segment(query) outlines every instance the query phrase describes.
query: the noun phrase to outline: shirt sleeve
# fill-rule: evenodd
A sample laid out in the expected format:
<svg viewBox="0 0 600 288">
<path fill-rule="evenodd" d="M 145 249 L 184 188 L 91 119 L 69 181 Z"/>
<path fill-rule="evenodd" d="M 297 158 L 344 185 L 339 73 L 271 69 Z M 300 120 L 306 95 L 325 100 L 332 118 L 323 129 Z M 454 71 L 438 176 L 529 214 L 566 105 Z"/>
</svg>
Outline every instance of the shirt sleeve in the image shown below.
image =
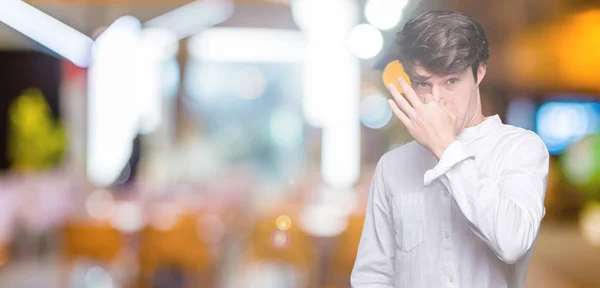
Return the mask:
<svg viewBox="0 0 600 288">
<path fill-rule="evenodd" d="M 367 288 L 371 287 L 386 288 L 393 288 L 392 281 L 394 273 L 395 251 L 395 245 L 392 212 L 389 199 L 386 193 L 383 179 L 382 160 L 380 160 L 376 168 L 370 187 L 364 224 L 356 258 L 351 276 L 351 288 Z"/>
<path fill-rule="evenodd" d="M 503 165 L 499 177 L 490 177 L 478 168 L 475 162 L 475 158 L 460 141 L 456 141 L 446 149 L 436 167 L 426 172 L 424 179 L 425 185 L 429 185 L 432 181 L 439 179 L 444 187 L 450 192 L 464 215 L 470 223 L 471 230 L 483 240 L 499 259 L 509 264 L 513 264 L 523 257 L 532 246 L 537 236 L 541 221 L 545 214 L 543 205 L 545 194 L 549 164 L 549 157 L 548 150 L 538 136 L 529 132 L 508 150 L 503 152 L 500 157 L 506 157 L 505 161 L 498 161 L 499 165 Z"/>
</svg>

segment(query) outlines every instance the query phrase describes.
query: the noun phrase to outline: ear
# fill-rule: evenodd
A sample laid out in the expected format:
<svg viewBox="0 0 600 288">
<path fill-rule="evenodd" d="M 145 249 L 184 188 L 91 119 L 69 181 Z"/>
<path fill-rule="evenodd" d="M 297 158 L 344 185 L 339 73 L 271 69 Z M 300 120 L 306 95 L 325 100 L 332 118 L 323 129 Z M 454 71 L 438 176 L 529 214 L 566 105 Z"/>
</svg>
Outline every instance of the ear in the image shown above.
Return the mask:
<svg viewBox="0 0 600 288">
<path fill-rule="evenodd" d="M 479 85 L 482 81 L 486 74 L 486 70 L 487 66 L 486 63 L 482 62 L 481 62 L 477 70 L 477 81 L 476 86 L 480 86 Z"/>
</svg>

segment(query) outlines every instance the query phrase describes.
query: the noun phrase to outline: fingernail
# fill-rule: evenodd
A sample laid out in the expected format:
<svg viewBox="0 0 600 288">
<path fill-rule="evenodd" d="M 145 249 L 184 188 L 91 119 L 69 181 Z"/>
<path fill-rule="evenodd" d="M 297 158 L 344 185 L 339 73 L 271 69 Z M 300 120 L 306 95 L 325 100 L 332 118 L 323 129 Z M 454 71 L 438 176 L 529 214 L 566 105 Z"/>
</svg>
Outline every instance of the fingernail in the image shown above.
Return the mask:
<svg viewBox="0 0 600 288">
<path fill-rule="evenodd" d="M 399 78 L 398 79 L 399 83 L 403 84 L 404 83 L 404 79 L 401 77 Z"/>
</svg>

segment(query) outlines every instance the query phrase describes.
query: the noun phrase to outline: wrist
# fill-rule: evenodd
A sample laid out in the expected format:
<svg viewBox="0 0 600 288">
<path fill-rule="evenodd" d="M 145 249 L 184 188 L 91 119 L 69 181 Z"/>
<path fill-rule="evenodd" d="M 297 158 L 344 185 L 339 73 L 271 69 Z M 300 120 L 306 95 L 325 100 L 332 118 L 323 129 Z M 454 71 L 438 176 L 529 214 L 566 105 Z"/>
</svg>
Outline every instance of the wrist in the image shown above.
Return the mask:
<svg viewBox="0 0 600 288">
<path fill-rule="evenodd" d="M 446 140 L 442 141 L 440 141 L 436 148 L 432 149 L 433 154 L 434 154 L 438 161 L 440 160 L 443 154 L 448 147 L 455 141 L 456 141 L 456 137 L 450 137 Z"/>
</svg>

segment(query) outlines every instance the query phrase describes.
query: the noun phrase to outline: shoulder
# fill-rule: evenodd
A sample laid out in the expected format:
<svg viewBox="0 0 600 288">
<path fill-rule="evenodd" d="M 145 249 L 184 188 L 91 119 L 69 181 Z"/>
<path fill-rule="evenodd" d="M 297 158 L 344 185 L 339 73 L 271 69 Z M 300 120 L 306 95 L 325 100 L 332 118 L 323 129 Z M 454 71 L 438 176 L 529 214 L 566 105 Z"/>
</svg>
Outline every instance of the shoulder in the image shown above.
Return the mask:
<svg viewBox="0 0 600 288">
<path fill-rule="evenodd" d="M 502 134 L 502 138 L 508 155 L 510 155 L 515 161 L 520 163 L 529 162 L 548 161 L 549 155 L 548 149 L 542 139 L 533 131 L 510 125 L 504 125 L 504 131 Z"/>
<path fill-rule="evenodd" d="M 388 167 L 393 166 L 398 163 L 406 163 L 409 161 L 421 160 L 429 154 L 430 154 L 428 150 L 422 146 L 416 141 L 412 141 L 407 143 L 393 149 L 387 152 L 381 157 L 378 164 L 384 167 Z"/>
<path fill-rule="evenodd" d="M 539 151 L 547 151 L 547 147 L 541 138 L 535 132 L 526 129 L 505 124 L 504 129 L 503 138 L 509 140 L 511 148 L 517 151 L 520 150 L 528 150 L 533 149 Z"/>
<path fill-rule="evenodd" d="M 417 185 L 422 182 L 423 176 L 425 172 L 435 166 L 437 161 L 434 155 L 416 141 L 412 141 L 393 149 L 384 154 L 379 160 L 377 170 L 381 178 L 380 179 L 385 182 L 388 187 L 400 187 Z"/>
</svg>

